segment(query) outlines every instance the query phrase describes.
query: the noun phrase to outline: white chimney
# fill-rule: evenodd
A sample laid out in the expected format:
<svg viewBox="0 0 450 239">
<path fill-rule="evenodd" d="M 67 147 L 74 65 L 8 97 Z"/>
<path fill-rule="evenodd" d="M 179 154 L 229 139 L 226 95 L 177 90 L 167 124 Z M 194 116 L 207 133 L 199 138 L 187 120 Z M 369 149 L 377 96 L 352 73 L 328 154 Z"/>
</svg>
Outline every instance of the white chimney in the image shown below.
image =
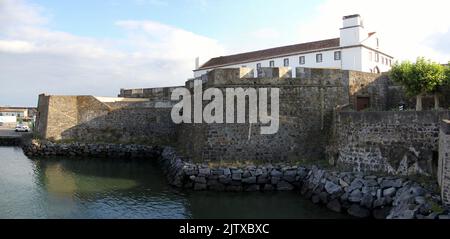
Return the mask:
<svg viewBox="0 0 450 239">
<path fill-rule="evenodd" d="M 196 57 L 195 60 L 195 69 L 198 69 L 200 67 L 199 62 L 200 58 L 199 60 L 199 57 Z"/>
<path fill-rule="evenodd" d="M 361 43 L 362 41 L 368 37 L 368 34 L 364 27 L 362 17 L 358 14 L 353 15 L 344 16 L 343 19 L 343 26 L 340 30 L 340 46 L 346 46 L 357 45 Z"/>
</svg>

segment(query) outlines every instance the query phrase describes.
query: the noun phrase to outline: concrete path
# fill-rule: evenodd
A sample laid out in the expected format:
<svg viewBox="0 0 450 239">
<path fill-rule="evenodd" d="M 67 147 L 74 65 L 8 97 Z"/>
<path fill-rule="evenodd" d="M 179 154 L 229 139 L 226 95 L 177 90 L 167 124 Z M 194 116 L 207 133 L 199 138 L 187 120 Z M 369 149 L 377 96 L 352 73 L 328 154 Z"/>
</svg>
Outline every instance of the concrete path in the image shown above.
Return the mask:
<svg viewBox="0 0 450 239">
<path fill-rule="evenodd" d="M 29 134 L 29 132 L 15 132 L 13 128 L 3 127 L 5 126 L 0 126 L 0 137 L 20 137 L 24 134 Z"/>
</svg>

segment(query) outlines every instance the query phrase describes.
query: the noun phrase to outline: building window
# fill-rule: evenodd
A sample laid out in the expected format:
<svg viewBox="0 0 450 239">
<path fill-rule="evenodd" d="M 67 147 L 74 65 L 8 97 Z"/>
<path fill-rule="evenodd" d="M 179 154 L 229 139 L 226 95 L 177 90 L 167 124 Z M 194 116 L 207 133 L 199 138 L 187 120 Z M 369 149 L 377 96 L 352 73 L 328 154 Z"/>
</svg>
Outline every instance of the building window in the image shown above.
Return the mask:
<svg viewBox="0 0 450 239">
<path fill-rule="evenodd" d="M 375 53 L 375 62 L 379 62 L 379 54 L 377 53 Z"/>
<path fill-rule="evenodd" d="M 334 54 L 334 60 L 341 60 L 341 51 L 335 51 Z"/>
<path fill-rule="evenodd" d="M 389 59 L 389 66 L 393 65 L 391 63 L 391 59 Z"/>
<path fill-rule="evenodd" d="M 384 64 L 384 58 L 385 57 L 381 56 L 381 63 Z"/>
<path fill-rule="evenodd" d="M 373 60 L 373 56 L 372 52 L 369 52 L 369 61 L 372 61 Z"/>
<path fill-rule="evenodd" d="M 301 65 L 305 64 L 305 56 L 300 56 L 299 59 L 299 64 Z"/>
<path fill-rule="evenodd" d="M 320 53 L 318 54 L 316 54 L 316 61 L 317 63 L 322 62 L 322 54 Z"/>
<path fill-rule="evenodd" d="M 376 38 L 376 46 L 378 49 L 379 45 L 379 40 L 380 39 Z"/>
<path fill-rule="evenodd" d="M 242 68 L 246 68 L 247 66 L 246 65 L 242 65 Z"/>
<path fill-rule="evenodd" d="M 276 66 L 275 65 L 273 60 L 269 62 L 269 66 L 272 67 Z"/>
<path fill-rule="evenodd" d="M 261 63 L 257 63 L 256 68 L 259 69 L 261 68 Z"/>
<path fill-rule="evenodd" d="M 286 58 L 283 60 L 284 64 L 285 67 L 289 66 L 289 58 Z"/>
</svg>

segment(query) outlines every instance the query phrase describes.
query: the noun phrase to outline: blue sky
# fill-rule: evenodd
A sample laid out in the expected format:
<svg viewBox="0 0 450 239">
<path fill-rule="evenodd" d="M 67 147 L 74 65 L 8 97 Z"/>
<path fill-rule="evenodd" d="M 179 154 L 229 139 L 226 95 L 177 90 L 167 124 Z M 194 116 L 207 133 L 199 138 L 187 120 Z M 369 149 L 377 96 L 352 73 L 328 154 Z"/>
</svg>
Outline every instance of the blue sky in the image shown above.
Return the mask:
<svg viewBox="0 0 450 239">
<path fill-rule="evenodd" d="M 309 18 L 313 8 L 321 1 L 311 1 L 289 0 L 284 1 L 238 0 L 216 0 L 212 1 L 198 0 L 174 0 L 170 1 L 160 0 L 83 0 L 71 1 L 49 0 L 36 0 L 32 2 L 45 8 L 44 13 L 50 17 L 51 21 L 49 25 L 56 30 L 67 31 L 78 35 L 96 37 L 121 37 L 121 32 L 113 23 L 119 20 L 151 20 L 175 26 L 198 34 L 216 38 L 226 38 L 231 34 L 241 34 L 249 29 L 262 28 L 269 26 L 275 26 L 282 31 L 291 28 L 286 22 L 292 22 L 292 18 L 299 15 L 303 18 Z"/>
<path fill-rule="evenodd" d="M 302 18 L 307 19 L 314 13 L 313 9 L 319 5 L 321 1 L 294 0 L 276 1 L 246 0 L 216 0 L 212 1 L 204 0 L 84 0 L 70 1 L 48 0 L 36 0 L 29 2 L 43 7 L 42 14 L 48 18 L 48 26 L 55 30 L 69 32 L 76 35 L 99 38 L 121 38 L 123 34 L 123 29 L 117 27 L 114 23 L 121 20 L 133 20 L 140 21 L 151 20 L 180 28 L 201 35 L 227 42 L 236 41 L 236 36 L 244 37 L 256 29 L 277 29 L 277 34 L 295 31 L 296 24 L 291 24 L 297 22 Z M 295 39 L 287 34 L 284 40 L 277 44 L 284 44 L 295 43 Z M 234 47 L 230 46 L 230 51 L 239 51 Z M 277 41 L 272 43 L 276 45 Z"/>
<path fill-rule="evenodd" d="M 239 1 L 225 0 L 87 0 L 67 1 L 55 0 L 0 0 L 0 105 L 36 106 L 39 93 L 54 94 L 116 96 L 121 88 L 133 88 L 184 85 L 185 80 L 192 76 L 195 58 L 200 57 L 202 63 L 211 57 L 310 41 L 338 37 L 343 15 L 360 13 L 369 31 L 377 31 L 380 37 L 380 47 L 398 60 L 414 60 L 418 55 L 440 62 L 447 62 L 450 58 L 450 2 L 446 0 L 415 0 L 403 1 L 381 0 L 330 0 L 312 1 L 290 0 L 243 0 Z"/>
</svg>

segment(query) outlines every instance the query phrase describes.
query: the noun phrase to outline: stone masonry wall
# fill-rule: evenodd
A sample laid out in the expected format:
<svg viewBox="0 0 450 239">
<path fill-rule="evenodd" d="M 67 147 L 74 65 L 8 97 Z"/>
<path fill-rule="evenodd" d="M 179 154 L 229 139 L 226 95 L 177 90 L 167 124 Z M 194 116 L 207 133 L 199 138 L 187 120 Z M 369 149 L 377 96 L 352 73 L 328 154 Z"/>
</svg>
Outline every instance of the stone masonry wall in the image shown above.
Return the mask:
<svg viewBox="0 0 450 239">
<path fill-rule="evenodd" d="M 357 171 L 376 171 L 402 175 L 416 174 L 431 175 L 437 175 L 437 157 L 438 145 L 439 125 L 442 119 L 450 117 L 450 111 L 393 111 L 389 112 L 340 112 L 336 114 L 333 142 L 329 146 L 330 151 L 335 153 L 329 157 L 336 160 L 339 166 Z"/>
<path fill-rule="evenodd" d="M 174 89 L 181 87 L 182 86 L 176 86 L 174 87 L 170 87 L 148 88 L 126 89 L 121 89 L 120 92 L 119 97 L 132 98 L 147 98 L 151 100 L 170 100 L 171 94 Z"/>
<path fill-rule="evenodd" d="M 175 124 L 172 123 L 170 116 L 171 104 L 166 104 L 163 102 L 141 102 L 112 103 L 104 103 L 92 96 L 50 96 L 40 95 L 39 102 L 38 132 L 43 139 L 58 140 L 76 140 L 82 142 L 111 142 L 130 143 L 153 144 L 165 144 L 174 140 L 175 134 Z"/>
<path fill-rule="evenodd" d="M 450 205 L 450 120 L 444 120 L 441 124 L 439 139 L 439 161 L 438 180 L 441 187 L 442 200 L 445 205 Z"/>
<path fill-rule="evenodd" d="M 210 87 L 220 88 L 225 96 L 225 88 L 280 88 L 280 124 L 279 131 L 272 135 L 260 135 L 260 124 L 200 124 L 185 124 L 179 125 L 178 140 L 181 152 L 198 161 L 207 160 L 252 160 L 275 161 L 298 160 L 316 160 L 325 157 L 325 150 L 329 137 L 329 130 L 331 126 L 332 112 L 338 106 L 349 105 L 350 94 L 348 89 L 353 89 L 351 96 L 357 95 L 359 91 L 374 84 L 381 75 L 366 73 L 360 73 L 331 69 L 319 69 L 297 68 L 297 78 L 287 78 L 291 75 L 285 72 L 280 76 L 276 68 L 263 69 L 265 77 L 259 78 L 249 78 L 245 68 L 238 69 L 219 69 L 212 71 L 203 80 L 203 90 Z M 365 86 L 358 89 L 350 87 L 349 82 L 358 82 L 361 78 L 365 79 Z M 372 91 L 371 97 L 381 97 L 378 91 Z M 373 100 L 379 105 L 374 107 L 383 107 L 381 101 Z M 186 85 L 192 87 L 192 82 L 188 81 Z"/>
</svg>

